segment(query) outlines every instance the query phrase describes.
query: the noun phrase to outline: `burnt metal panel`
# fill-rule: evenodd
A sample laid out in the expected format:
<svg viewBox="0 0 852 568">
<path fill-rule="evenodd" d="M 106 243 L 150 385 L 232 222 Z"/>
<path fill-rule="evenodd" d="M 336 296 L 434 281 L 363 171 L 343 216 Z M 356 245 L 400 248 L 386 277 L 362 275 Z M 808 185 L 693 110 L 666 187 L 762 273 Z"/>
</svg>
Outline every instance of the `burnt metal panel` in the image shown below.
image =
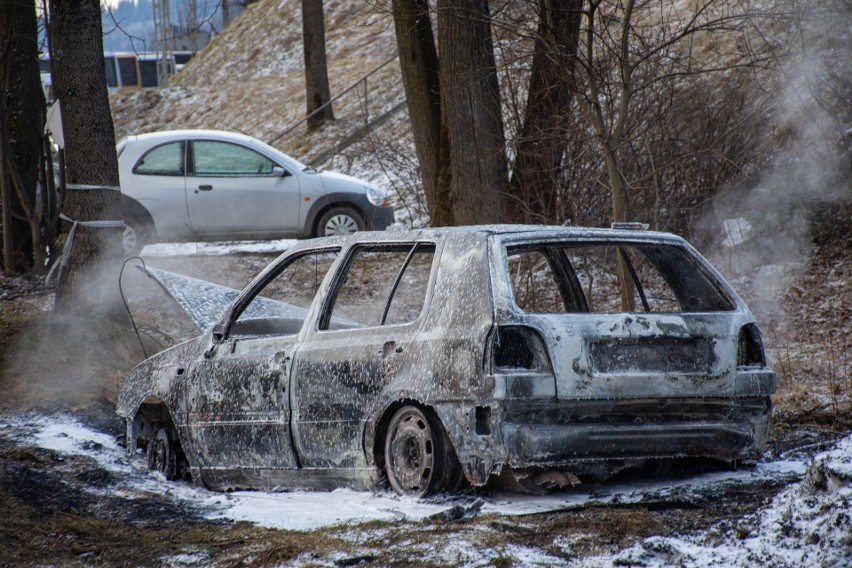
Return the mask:
<svg viewBox="0 0 852 568">
<path fill-rule="evenodd" d="M 588 346 L 592 367 L 592 374 L 626 372 L 630 371 L 676 373 L 710 373 L 713 360 L 712 344 L 707 338 L 699 337 L 684 338 L 663 336 L 658 337 L 605 339 L 590 341 Z"/>
</svg>

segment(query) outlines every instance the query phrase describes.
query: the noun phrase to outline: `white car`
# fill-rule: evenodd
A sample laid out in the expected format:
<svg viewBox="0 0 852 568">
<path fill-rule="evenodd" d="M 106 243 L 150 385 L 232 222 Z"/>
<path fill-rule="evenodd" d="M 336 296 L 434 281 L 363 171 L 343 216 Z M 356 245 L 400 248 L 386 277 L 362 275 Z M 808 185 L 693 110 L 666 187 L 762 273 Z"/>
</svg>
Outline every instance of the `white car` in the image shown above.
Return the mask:
<svg viewBox="0 0 852 568">
<path fill-rule="evenodd" d="M 208 130 L 176 130 L 129 136 L 119 141 L 117 147 L 125 229 L 124 248 L 127 254 L 140 250 L 145 243 L 158 242 L 298 238 L 349 234 L 362 230 L 382 230 L 394 222 L 393 210 L 384 191 L 368 182 L 338 173 L 316 171 L 259 140 L 237 133 Z"/>
</svg>

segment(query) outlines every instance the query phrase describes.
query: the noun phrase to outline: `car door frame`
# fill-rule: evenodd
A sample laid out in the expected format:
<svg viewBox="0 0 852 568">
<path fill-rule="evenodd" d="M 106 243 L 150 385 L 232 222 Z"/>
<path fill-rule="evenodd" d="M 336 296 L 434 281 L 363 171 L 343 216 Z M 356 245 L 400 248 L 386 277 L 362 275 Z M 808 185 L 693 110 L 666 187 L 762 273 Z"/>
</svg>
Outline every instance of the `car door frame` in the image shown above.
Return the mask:
<svg viewBox="0 0 852 568">
<path fill-rule="evenodd" d="M 341 243 L 329 238 L 330 243 L 319 246 L 297 246 L 282 255 L 255 278 L 238 297 L 211 331 L 208 345 L 188 370 L 184 396 L 188 434 L 205 484 L 219 488 L 249 487 L 270 489 L 291 484 L 295 473 L 301 466 L 292 435 L 293 390 L 291 383 L 292 361 L 303 339 L 305 329 L 314 324 L 318 299 L 324 297 L 328 282 L 343 254 Z M 298 259 L 306 255 L 334 252 L 338 255 L 325 274 L 308 308 L 301 330 L 294 334 L 254 337 L 235 336 L 231 334 L 233 324 L 264 288 Z M 254 402 L 259 402 L 257 396 L 283 394 L 278 403 L 284 403 L 275 416 L 262 416 L 263 408 L 256 414 L 253 408 L 236 408 L 237 412 L 229 417 L 214 409 L 203 412 L 197 410 L 195 396 L 204 396 L 192 381 L 204 379 L 203 367 L 215 369 L 217 360 L 225 360 L 235 354 L 258 357 L 257 367 L 266 371 L 263 379 L 272 386 L 264 391 L 247 385 L 241 393 L 239 385 L 223 394 L 239 405 L 244 399 L 240 395 L 251 395 Z M 243 430 L 226 437 L 237 441 L 230 447 L 220 447 L 217 455 L 210 455 L 209 442 L 216 442 L 214 429 L 229 427 Z M 285 445 L 288 452 L 282 461 L 262 461 L 253 445 Z M 248 466 L 242 467 L 235 463 L 230 465 L 221 461 L 237 455 L 251 458 Z M 194 417 L 211 418 L 198 424 Z M 243 377 L 235 376 L 237 381 L 250 378 L 245 372 Z M 230 372 L 226 367 L 223 371 L 226 375 Z M 267 426 L 265 431 L 261 422 Z"/>
<path fill-rule="evenodd" d="M 388 386 L 405 376 L 410 363 L 406 356 L 422 330 L 429 310 L 442 248 L 432 239 L 408 241 L 356 242 L 341 254 L 334 277 L 325 293 L 311 327 L 305 329 L 303 340 L 295 356 L 291 373 L 291 393 L 294 403 L 291 414 L 293 435 L 296 451 L 304 467 L 356 470 L 371 469 L 372 456 L 368 455 L 369 448 L 364 447 L 366 426 L 387 403 L 384 396 Z M 366 248 L 378 249 L 402 245 L 416 248 L 422 245 L 433 247 L 429 276 L 420 312 L 414 320 L 397 324 L 367 326 L 348 329 L 319 329 L 321 321 L 332 316 L 329 311 L 358 250 Z M 329 405 L 331 410 L 348 408 L 355 411 L 350 417 L 337 417 L 333 411 L 321 413 L 325 418 L 317 429 L 309 429 L 304 418 L 311 415 L 310 405 L 317 403 Z M 315 441 L 334 442 L 324 439 L 338 428 L 329 427 L 338 422 L 348 438 L 331 451 Z M 329 376 L 340 377 L 339 388 L 322 393 L 322 385 L 307 384 L 312 378 L 323 377 L 330 382 Z M 348 401 L 347 392 L 352 395 Z M 356 357 L 346 357 L 347 353 Z"/>
</svg>

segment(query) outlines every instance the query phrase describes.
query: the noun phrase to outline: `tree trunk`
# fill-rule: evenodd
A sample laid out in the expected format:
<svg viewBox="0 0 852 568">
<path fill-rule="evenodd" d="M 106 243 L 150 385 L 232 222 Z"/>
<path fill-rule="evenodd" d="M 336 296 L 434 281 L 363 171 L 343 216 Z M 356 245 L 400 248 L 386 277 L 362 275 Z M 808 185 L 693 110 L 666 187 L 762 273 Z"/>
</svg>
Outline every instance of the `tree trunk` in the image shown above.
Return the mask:
<svg viewBox="0 0 852 568">
<path fill-rule="evenodd" d="M 36 203 L 36 187 L 39 159 L 41 155 L 41 137 L 44 121 L 44 98 L 41 85 L 38 64 L 38 37 L 35 4 L 23 1 L 1 0 L 0 5 L 0 83 L 2 102 L 3 121 L 8 136 L 10 156 L 19 177 L 24 195 L 30 208 Z M 11 207 L 3 213 L 10 218 L 10 224 L 3 223 L 4 237 L 7 233 L 15 266 L 5 267 L 14 271 L 26 271 L 34 268 L 34 251 L 42 245 L 33 241 L 33 234 L 38 235 L 38 227 L 34 233 L 26 218 L 25 207 L 15 195 L 11 178 L 4 180 L 7 192 L 6 197 Z"/>
<path fill-rule="evenodd" d="M 113 124 L 108 101 L 102 45 L 101 13 L 98 0 L 50 0 L 53 82 L 57 98 L 61 102 L 65 150 L 65 176 L 69 186 L 63 201 L 63 213 L 74 220 L 83 222 L 122 220 L 119 181 Z M 59 313 L 84 316 L 108 315 L 123 318 L 117 292 L 117 268 L 121 253 L 121 228 L 102 228 L 79 225 L 75 231 L 69 269 L 64 274 L 56 293 L 56 309 Z M 74 189 L 71 184 L 110 187 L 116 189 Z M 66 222 L 63 228 L 67 230 L 72 226 Z"/>
<path fill-rule="evenodd" d="M 434 39 L 427 0 L 393 0 L 392 6 L 401 71 L 411 125 L 428 209 L 432 226 L 452 225 L 452 208 L 449 199 L 449 141 L 441 122 L 441 111 L 439 61 Z"/>
<path fill-rule="evenodd" d="M 450 184 L 454 224 L 492 223 L 502 221 L 504 198 L 508 189 L 507 164 L 499 88 L 495 64 L 491 34 L 490 15 L 487 0 L 437 0 L 440 62 L 442 117 L 449 134 Z"/>
<path fill-rule="evenodd" d="M 568 143 L 568 127 L 571 110 L 573 73 L 580 29 L 582 0 L 538 0 L 539 25 L 534 50 L 527 103 L 521 133 L 516 145 L 516 153 L 511 180 L 511 193 L 506 217 L 514 222 L 537 223 L 559 223 L 562 217 L 557 200 L 562 159 Z"/>
<path fill-rule="evenodd" d="M 230 0 L 221 0 L 222 20 L 222 25 L 223 29 L 229 25 L 230 21 L 230 6 L 229 4 Z"/>
<path fill-rule="evenodd" d="M 303 37 L 307 110 L 308 116 L 330 102 L 331 97 L 327 70 L 325 46 L 324 20 L 322 0 L 302 0 Z M 329 103 L 320 111 L 307 120 L 309 130 L 315 128 L 325 121 L 335 120 L 332 107 Z"/>
</svg>

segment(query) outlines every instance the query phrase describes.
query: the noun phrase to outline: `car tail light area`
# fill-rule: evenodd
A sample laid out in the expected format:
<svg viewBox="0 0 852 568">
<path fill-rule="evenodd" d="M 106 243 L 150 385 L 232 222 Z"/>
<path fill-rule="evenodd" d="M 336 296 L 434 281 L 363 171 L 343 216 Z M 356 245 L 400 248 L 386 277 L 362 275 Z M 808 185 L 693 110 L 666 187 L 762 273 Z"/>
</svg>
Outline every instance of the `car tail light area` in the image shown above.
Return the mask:
<svg viewBox="0 0 852 568">
<path fill-rule="evenodd" d="M 555 398 L 556 385 L 554 373 L 545 341 L 537 330 L 526 326 L 510 325 L 497 327 L 492 346 L 492 367 L 494 375 L 503 379 L 497 383 L 504 385 L 504 396 L 508 399 Z"/>
<path fill-rule="evenodd" d="M 495 372 L 510 372 L 523 371 L 547 373 L 553 373 L 544 341 L 536 330 L 522 326 L 502 326 L 497 329 L 493 353 Z"/>
<path fill-rule="evenodd" d="M 749 324 L 742 327 L 739 333 L 737 356 L 737 367 L 755 367 L 753 366 L 766 367 L 766 362 L 765 355 L 761 335 L 755 324 Z"/>
</svg>

